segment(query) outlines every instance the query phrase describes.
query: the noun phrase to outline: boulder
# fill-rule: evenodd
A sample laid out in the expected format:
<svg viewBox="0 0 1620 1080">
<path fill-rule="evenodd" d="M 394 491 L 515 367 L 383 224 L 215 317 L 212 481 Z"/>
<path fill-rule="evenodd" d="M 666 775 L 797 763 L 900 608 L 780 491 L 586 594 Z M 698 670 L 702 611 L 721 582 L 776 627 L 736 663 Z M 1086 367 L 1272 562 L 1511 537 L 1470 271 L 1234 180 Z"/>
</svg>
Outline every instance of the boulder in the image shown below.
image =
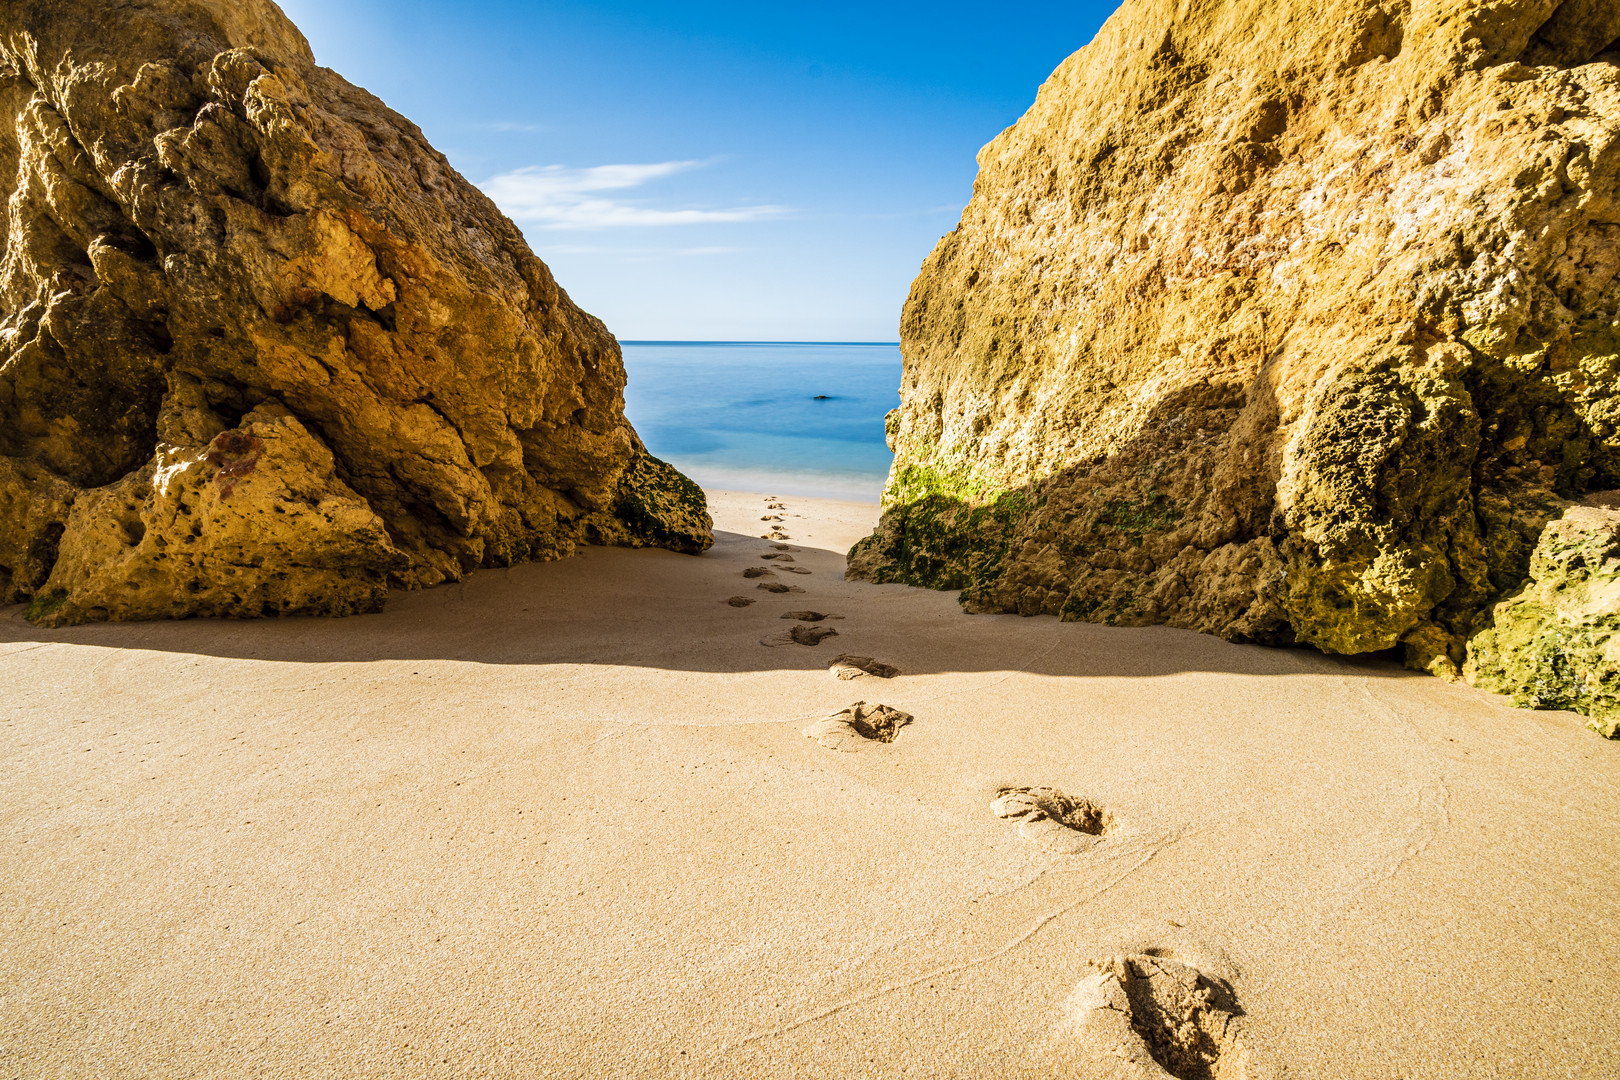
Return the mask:
<svg viewBox="0 0 1620 1080">
<path fill-rule="evenodd" d="M 850 552 L 852 576 L 962 590 L 968 610 L 1038 613 L 1124 625 L 1169 624 L 1259 643 L 1308 643 L 1337 654 L 1402 648 L 1410 665 L 1454 678 L 1491 606 L 1522 587 L 1544 527 L 1589 492 L 1620 486 L 1620 27 L 1620 0 L 1460 0 L 1412 5 L 1356 0 L 1128 0 L 1090 43 L 1056 69 L 1027 113 L 981 151 L 973 199 L 916 277 L 902 317 L 902 403 L 887 425 L 895 457 L 878 529 Z"/>
<path fill-rule="evenodd" d="M 617 342 L 600 322 L 573 304 L 513 225 L 403 118 L 314 60 L 302 35 L 269 0 L 0 0 L 0 173 L 8 186 L 0 214 L 0 603 L 31 602 L 30 617 L 49 625 L 99 619 L 371 611 L 390 587 L 419 587 L 459 578 L 478 567 L 565 556 L 580 542 L 653 545 L 696 553 L 713 542 L 702 492 L 647 452 L 623 415 L 624 370 Z"/>
<path fill-rule="evenodd" d="M 1620 498 L 1611 497 L 1602 505 L 1573 506 L 1544 530 L 1531 558 L 1529 581 L 1516 593 L 1492 607 L 1486 626 L 1471 638 L 1467 672 L 1473 684 L 1513 696 L 1515 704 L 1535 708 L 1566 709 L 1587 714 L 1590 728 L 1610 738 L 1620 737 Z"/>
</svg>

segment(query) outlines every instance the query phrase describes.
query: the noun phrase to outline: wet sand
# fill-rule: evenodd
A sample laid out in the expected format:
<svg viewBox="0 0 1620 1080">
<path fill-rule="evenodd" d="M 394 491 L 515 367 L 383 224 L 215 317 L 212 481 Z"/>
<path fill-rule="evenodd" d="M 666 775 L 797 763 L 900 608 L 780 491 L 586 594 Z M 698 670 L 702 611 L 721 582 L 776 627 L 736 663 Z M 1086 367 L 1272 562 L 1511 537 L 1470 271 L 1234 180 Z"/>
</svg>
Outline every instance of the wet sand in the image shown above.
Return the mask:
<svg viewBox="0 0 1620 1080">
<path fill-rule="evenodd" d="M 1567 714 L 1517 711 L 1500 699 L 1374 661 L 1230 644 L 1188 632 L 960 614 L 953 595 L 842 580 L 843 552 L 875 519 L 873 505 L 712 492 L 719 543 L 705 557 L 594 548 L 563 562 L 476 573 L 466 584 L 393 597 L 385 614 L 336 621 L 192 622 L 38 630 L 0 609 L 0 1076 L 1040 1077 L 1153 1076 L 1103 1000 L 1112 956 L 1155 957 L 1212 980 L 1230 1033 L 1211 1072 L 1218 1077 L 1609 1077 L 1620 1074 L 1620 751 Z M 802 734 L 859 700 L 911 715 L 891 741 Z M 1098 835 L 1055 826 L 1006 789 L 1051 787 L 1099 811 Z M 898 677 L 834 679 L 827 662 L 846 652 L 898 666 Z M 817 645 L 777 641 L 795 626 L 836 629 Z M 760 536 L 780 524 L 785 553 Z M 782 619 L 796 610 L 842 619 Z"/>
</svg>

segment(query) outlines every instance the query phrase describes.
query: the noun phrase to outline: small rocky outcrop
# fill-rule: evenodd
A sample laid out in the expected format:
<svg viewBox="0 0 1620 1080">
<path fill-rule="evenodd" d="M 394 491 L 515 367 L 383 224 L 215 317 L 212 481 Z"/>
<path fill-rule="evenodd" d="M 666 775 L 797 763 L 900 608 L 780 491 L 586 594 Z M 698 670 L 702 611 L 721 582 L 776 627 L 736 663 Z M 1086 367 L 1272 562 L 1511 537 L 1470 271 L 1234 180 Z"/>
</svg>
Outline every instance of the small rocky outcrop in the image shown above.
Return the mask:
<svg viewBox="0 0 1620 1080">
<path fill-rule="evenodd" d="M 1593 504 L 1573 507 L 1546 527 L 1531 558 L 1530 579 L 1521 590 L 1492 607 L 1486 627 L 1471 638 L 1467 674 L 1472 682 L 1487 689 L 1512 695 L 1516 704 L 1537 708 L 1569 709 L 1589 715 L 1589 727 L 1610 738 L 1620 737 L 1620 495 L 1619 491 Z"/>
<path fill-rule="evenodd" d="M 0 603 L 31 602 L 29 617 L 51 624 L 101 619 L 374 611 L 388 586 L 425 587 L 484 567 L 565 556 L 580 542 L 653 545 L 696 553 L 713 542 L 702 492 L 647 453 L 622 413 L 624 371 L 617 343 L 600 322 L 574 305 L 507 219 L 401 116 L 315 62 L 301 34 L 269 0 L 0 0 L 0 176 L 9 187 L 0 214 Z"/>
<path fill-rule="evenodd" d="M 1620 483 L 1620 0 L 1467 0 L 1454 4 L 1128 0 L 1091 43 L 1059 66 L 1024 117 L 982 150 L 973 200 L 921 269 L 902 315 L 903 402 L 888 424 L 894 458 L 881 525 L 850 553 L 851 575 L 961 590 L 969 610 L 1038 613 L 1125 625 L 1163 623 L 1261 643 L 1305 642 L 1338 654 L 1401 648 L 1412 666 L 1456 677 L 1499 602 L 1524 586 L 1545 527 L 1588 494 Z"/>
</svg>

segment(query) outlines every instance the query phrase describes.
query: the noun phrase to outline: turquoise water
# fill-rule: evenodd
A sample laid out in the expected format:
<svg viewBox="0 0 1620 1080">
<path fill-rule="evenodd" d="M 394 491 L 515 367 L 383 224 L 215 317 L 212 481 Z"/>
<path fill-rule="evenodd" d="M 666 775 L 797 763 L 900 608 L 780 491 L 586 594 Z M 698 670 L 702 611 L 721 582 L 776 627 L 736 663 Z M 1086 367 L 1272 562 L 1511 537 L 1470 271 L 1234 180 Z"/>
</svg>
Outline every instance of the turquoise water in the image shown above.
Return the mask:
<svg viewBox="0 0 1620 1080">
<path fill-rule="evenodd" d="M 884 442 L 884 415 L 897 405 L 902 362 L 897 344 L 622 342 L 627 375 L 626 412 L 652 454 L 675 465 L 705 488 L 877 501 L 892 458 Z"/>
</svg>

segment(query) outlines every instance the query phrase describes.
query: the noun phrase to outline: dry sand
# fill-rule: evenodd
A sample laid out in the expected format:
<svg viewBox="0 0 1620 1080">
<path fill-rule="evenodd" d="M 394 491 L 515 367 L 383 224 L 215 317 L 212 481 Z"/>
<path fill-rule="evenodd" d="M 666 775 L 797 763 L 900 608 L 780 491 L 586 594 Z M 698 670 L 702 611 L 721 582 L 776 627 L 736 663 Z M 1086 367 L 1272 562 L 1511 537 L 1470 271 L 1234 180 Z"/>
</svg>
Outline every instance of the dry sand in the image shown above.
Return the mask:
<svg viewBox="0 0 1620 1080">
<path fill-rule="evenodd" d="M 41 631 L 0 610 L 0 887 L 0 1077 L 808 1076 L 1027 1077 L 1131 1075 L 1129 1031 L 1085 1005 L 1108 989 L 1089 961 L 1148 949 L 1227 979 L 1242 1011 L 1218 1077 L 1612 1077 L 1620 1074 L 1620 751 L 1566 714 L 1536 713 L 1381 662 L 1234 645 L 1186 632 L 960 614 L 952 595 L 842 581 L 842 552 L 875 518 L 874 506 L 785 498 L 791 549 L 803 594 L 770 595 L 741 573 L 768 550 L 761 496 L 712 492 L 720 541 L 705 557 L 596 548 L 564 562 L 476 574 L 466 585 L 394 596 L 386 614 L 339 621 L 183 622 Z M 1112 824 L 1072 855 L 1040 843 L 1043 830 L 991 813 L 1001 788 L 1046 785 L 1092 801 Z M 800 730 L 860 699 L 914 715 L 889 744 L 852 738 L 833 751 Z M 799 608 L 844 615 L 822 645 L 761 646 Z M 897 664 L 899 678 L 835 681 L 824 665 L 844 651 Z"/>
</svg>

